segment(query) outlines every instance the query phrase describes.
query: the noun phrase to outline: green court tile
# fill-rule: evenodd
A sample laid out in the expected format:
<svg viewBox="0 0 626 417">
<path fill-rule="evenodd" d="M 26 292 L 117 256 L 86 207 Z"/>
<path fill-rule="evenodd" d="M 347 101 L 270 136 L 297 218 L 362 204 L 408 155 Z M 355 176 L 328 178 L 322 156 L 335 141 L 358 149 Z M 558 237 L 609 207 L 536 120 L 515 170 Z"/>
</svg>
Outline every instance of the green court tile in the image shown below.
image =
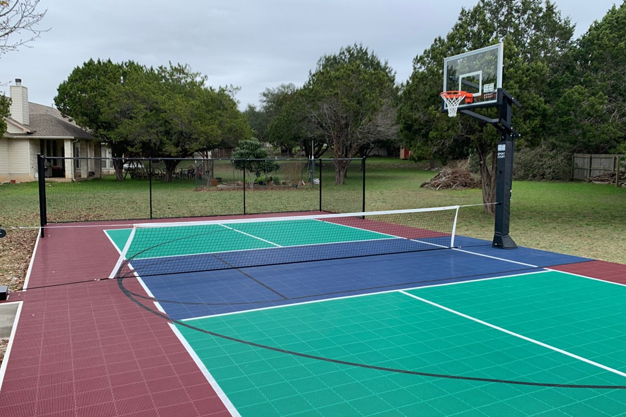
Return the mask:
<svg viewBox="0 0 626 417">
<path fill-rule="evenodd" d="M 260 404 L 256 404 L 249 406 L 242 407 L 238 410 L 241 415 L 266 416 L 278 416 L 278 410 L 270 403 L 264 403 Z"/>
<path fill-rule="evenodd" d="M 256 406 L 266 407 L 268 403 L 268 399 L 264 396 L 261 390 L 255 389 L 250 389 L 248 390 L 242 390 L 234 393 L 233 397 L 237 399 L 237 407 Z"/>
<path fill-rule="evenodd" d="M 253 235 L 272 242 L 282 246 L 289 246 L 339 242 L 352 241 L 358 241 L 382 239 L 388 239 L 389 236 L 382 234 L 361 229 L 353 228 L 331 223 L 314 220 L 301 220 L 297 221 L 282 221 L 278 224 L 274 222 L 260 223 L 247 223 L 229 224 L 228 226 L 240 231 Z"/>
<path fill-rule="evenodd" d="M 272 401 L 272 405 L 279 411 L 278 416 L 287 416 L 298 413 L 303 410 L 309 410 L 314 409 L 308 401 L 304 397 L 296 395 L 291 397 L 278 397 Z"/>
<path fill-rule="evenodd" d="M 411 416 L 428 417 L 448 417 L 447 415 L 429 405 L 425 403 L 419 403 L 411 405 L 402 407 L 393 411 L 398 413 L 390 415 L 413 417 Z M 468 414 L 469 417 L 481 417 L 481 414 Z"/>
<path fill-rule="evenodd" d="M 327 406 L 344 402 L 346 400 L 340 394 L 331 389 L 329 388 L 315 392 L 315 394 L 307 397 L 308 402 L 315 408 L 318 409 Z"/>
<path fill-rule="evenodd" d="M 623 378 L 574 359 L 480 324 L 396 292 L 285 307 L 195 320 L 196 324 L 212 328 L 218 324 L 228 336 L 239 338 L 240 323 L 255 324 L 258 331 L 245 330 L 249 336 L 263 334 L 262 340 L 271 346 L 289 349 L 306 354 L 378 366 L 392 364 L 396 368 L 424 372 L 549 383 L 572 383 L 571 378 L 605 384 L 622 384 Z M 190 345 L 201 352 L 204 347 L 219 347 L 228 354 L 217 359 L 208 355 L 198 355 L 234 405 L 246 411 L 243 417 L 261 415 L 246 396 L 250 390 L 239 389 L 234 382 L 237 376 L 248 377 L 262 396 L 255 396 L 261 411 L 269 402 L 277 411 L 276 416 L 333 410 L 348 406 L 354 415 L 374 415 L 378 413 L 396 411 L 400 415 L 420 407 L 412 407 L 406 401 L 414 401 L 425 409 L 439 411 L 444 415 L 472 411 L 494 416 L 520 408 L 519 404 L 511 405 L 507 401 L 514 398 L 529 398 L 529 408 L 540 413 L 561 406 L 558 396 L 551 405 L 542 396 L 546 388 L 399 374 L 294 356 L 208 336 L 204 339 L 194 338 Z M 568 404 L 581 403 L 598 397 L 597 391 L 550 388 L 550 392 L 563 392 Z M 402 331 L 404 337 L 385 338 L 376 330 L 366 328 L 383 312 L 386 324 Z M 329 390 L 334 393 L 333 400 L 342 399 L 335 407 L 323 406 L 319 392 Z M 602 392 L 611 403 L 626 404 L 625 392 Z M 329 327 L 328 338 L 320 338 L 320 332 L 308 330 L 320 322 Z M 194 330 L 178 326 L 184 337 L 192 335 Z M 331 320 L 328 311 L 347 311 L 346 317 L 336 313 Z M 425 322 L 438 324 L 425 330 L 420 326 Z M 339 345 L 337 340 L 352 340 L 347 344 Z M 281 381 L 273 387 L 266 381 Z M 413 399 L 406 399 L 405 392 L 412 393 Z M 274 335 L 268 342 L 267 329 Z M 389 321 L 389 317 L 397 317 L 397 322 Z"/>
<path fill-rule="evenodd" d="M 131 256 L 135 256 L 139 259 L 184 255 L 203 253 L 235 251 L 233 250 L 271 248 L 276 246 L 258 239 L 217 225 L 192 226 L 165 228 L 137 228 L 127 253 Z M 130 232 L 108 230 L 107 232 L 120 251 L 124 248 Z"/>
<path fill-rule="evenodd" d="M 355 399 L 367 397 L 374 393 L 358 381 L 346 384 L 338 385 L 334 385 L 333 389 L 337 395 L 338 395 L 346 401 L 351 401 Z"/>
<path fill-rule="evenodd" d="M 262 387 L 265 395 L 270 398 L 291 397 L 299 395 L 299 391 L 294 388 L 290 383 L 286 382 L 282 382 L 270 385 L 266 385 Z"/>
<path fill-rule="evenodd" d="M 360 412 L 364 416 L 374 415 L 389 410 L 390 404 L 382 399 L 377 395 L 372 395 L 367 397 L 351 400 L 350 404 Z"/>
<path fill-rule="evenodd" d="M 314 376 L 304 378 L 294 379 L 290 381 L 291 385 L 297 390 L 301 392 L 310 391 L 314 392 L 326 389 L 329 386 L 319 378 Z"/>
<path fill-rule="evenodd" d="M 347 403 L 341 403 L 339 404 L 335 404 L 331 406 L 323 407 L 316 410 L 317 415 L 324 417 L 342 417 L 359 416 L 359 410 L 355 409 L 351 404 Z M 298 417 L 301 417 L 301 415 L 297 414 Z"/>
</svg>

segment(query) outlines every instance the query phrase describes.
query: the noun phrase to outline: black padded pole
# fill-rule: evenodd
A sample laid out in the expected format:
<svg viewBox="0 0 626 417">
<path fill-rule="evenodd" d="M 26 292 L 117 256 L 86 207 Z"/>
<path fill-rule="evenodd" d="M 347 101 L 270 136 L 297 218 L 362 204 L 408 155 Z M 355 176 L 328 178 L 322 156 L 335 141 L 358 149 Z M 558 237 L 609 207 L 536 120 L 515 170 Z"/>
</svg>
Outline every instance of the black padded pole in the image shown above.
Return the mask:
<svg viewBox="0 0 626 417">
<path fill-rule="evenodd" d="M 495 231 L 492 246 L 505 249 L 513 249 L 518 247 L 509 234 L 510 218 L 510 209 L 512 186 L 514 151 L 514 139 L 512 129 L 505 128 L 501 130 L 502 134 L 501 139 L 497 146 L 497 173 L 496 198 L 497 204 L 495 212 Z M 512 115 L 512 100 L 500 90 L 497 94 L 501 94 L 500 123 L 505 126 L 510 127 Z"/>
<path fill-rule="evenodd" d="M 40 154 L 37 155 L 38 177 L 39 199 L 40 218 L 41 236 L 43 239 L 45 236 L 45 227 L 47 224 L 47 208 L 46 201 L 45 178 L 45 157 Z"/>
</svg>

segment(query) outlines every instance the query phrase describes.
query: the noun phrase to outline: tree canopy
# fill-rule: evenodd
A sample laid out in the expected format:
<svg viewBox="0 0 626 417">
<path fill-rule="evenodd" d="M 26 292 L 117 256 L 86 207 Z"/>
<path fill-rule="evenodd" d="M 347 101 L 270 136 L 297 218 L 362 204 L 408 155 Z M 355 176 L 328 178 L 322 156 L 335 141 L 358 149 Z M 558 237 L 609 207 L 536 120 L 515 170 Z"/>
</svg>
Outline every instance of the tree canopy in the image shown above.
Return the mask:
<svg viewBox="0 0 626 417">
<path fill-rule="evenodd" d="M 180 159 L 190 157 L 195 153 L 221 147 L 234 147 L 239 140 L 250 137 L 251 130 L 244 116 L 237 108 L 237 102 L 233 99 L 234 90 L 231 86 L 215 89 L 206 85 L 206 77 L 184 65 L 173 65 L 149 68 L 130 61 L 119 64 L 110 61 L 90 60 L 81 67 L 77 67 L 59 87 L 55 103 L 62 113 L 74 119 L 78 124 L 91 130 L 94 135 L 110 145 L 114 157 L 133 156 L 144 156 L 173 159 L 164 159 L 166 167 L 165 180 L 169 181 Z M 117 160 L 116 170 L 119 180 L 123 178 L 121 171 L 122 162 Z"/>
<path fill-rule="evenodd" d="M 336 170 L 335 183 L 342 184 L 345 178 L 349 162 L 346 158 L 354 158 L 363 146 L 375 140 L 393 137 L 397 134 L 395 101 L 397 93 L 395 86 L 395 73 L 387 63 L 382 61 L 365 47 L 356 44 L 341 49 L 338 54 L 325 56 L 320 59 L 314 72 L 310 73 L 309 78 L 303 89 L 306 99 L 306 109 L 310 124 L 332 148 L 335 155 L 334 162 Z"/>
<path fill-rule="evenodd" d="M 444 57 L 487 46 L 504 41 L 504 70 L 505 88 L 523 104 L 523 109 L 515 109 L 513 123 L 522 136 L 518 143 L 522 147 L 536 145 L 546 140 L 551 132 L 550 119 L 551 105 L 557 96 L 552 87 L 558 77 L 559 63 L 563 54 L 572 47 L 573 26 L 569 20 L 562 18 L 555 5 L 549 1 L 531 0 L 481 0 L 471 9 L 462 9 L 457 22 L 445 38 L 437 37 L 431 47 L 415 58 L 413 73 L 402 91 L 398 115 L 404 144 L 421 156 L 444 158 L 475 151 L 479 158 L 484 202 L 495 202 L 495 176 L 496 156 L 493 151 L 499 136 L 495 130 L 474 119 L 467 117 L 450 118 L 439 112 L 442 68 Z M 493 110 L 483 112 L 493 118 Z M 494 206 L 486 205 L 486 210 L 491 212 Z"/>
</svg>

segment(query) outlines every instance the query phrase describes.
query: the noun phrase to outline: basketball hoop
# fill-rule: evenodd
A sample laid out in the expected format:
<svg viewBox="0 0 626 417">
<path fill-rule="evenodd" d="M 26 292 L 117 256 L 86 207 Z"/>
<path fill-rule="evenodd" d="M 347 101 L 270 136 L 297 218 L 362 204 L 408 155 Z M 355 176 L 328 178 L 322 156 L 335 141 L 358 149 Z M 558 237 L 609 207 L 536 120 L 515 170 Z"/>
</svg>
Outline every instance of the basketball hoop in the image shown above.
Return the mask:
<svg viewBox="0 0 626 417">
<path fill-rule="evenodd" d="M 448 111 L 448 117 L 456 117 L 458 107 L 464 100 L 467 104 L 472 103 L 473 99 L 473 94 L 463 91 L 447 91 L 440 93 L 440 95 L 446 104 Z"/>
</svg>

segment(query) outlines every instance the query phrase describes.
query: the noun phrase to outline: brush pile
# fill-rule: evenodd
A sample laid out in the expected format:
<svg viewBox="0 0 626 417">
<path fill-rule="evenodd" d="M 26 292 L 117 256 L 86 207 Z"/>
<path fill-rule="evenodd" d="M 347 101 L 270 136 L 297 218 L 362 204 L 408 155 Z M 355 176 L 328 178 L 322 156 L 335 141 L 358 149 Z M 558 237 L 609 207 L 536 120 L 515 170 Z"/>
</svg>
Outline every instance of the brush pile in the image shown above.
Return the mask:
<svg viewBox="0 0 626 417">
<path fill-rule="evenodd" d="M 444 189 L 450 189 L 457 190 L 477 188 L 481 188 L 481 183 L 479 178 L 471 173 L 469 170 L 461 168 L 448 168 L 446 167 L 433 178 L 429 181 L 425 182 L 420 185 L 421 188 L 428 188 L 437 190 Z"/>
<path fill-rule="evenodd" d="M 587 182 L 592 182 L 596 184 L 616 184 L 616 171 L 611 171 L 613 172 L 609 172 L 591 177 L 587 179 Z M 626 171 L 620 171 L 619 184 L 622 187 L 626 187 Z"/>
</svg>

